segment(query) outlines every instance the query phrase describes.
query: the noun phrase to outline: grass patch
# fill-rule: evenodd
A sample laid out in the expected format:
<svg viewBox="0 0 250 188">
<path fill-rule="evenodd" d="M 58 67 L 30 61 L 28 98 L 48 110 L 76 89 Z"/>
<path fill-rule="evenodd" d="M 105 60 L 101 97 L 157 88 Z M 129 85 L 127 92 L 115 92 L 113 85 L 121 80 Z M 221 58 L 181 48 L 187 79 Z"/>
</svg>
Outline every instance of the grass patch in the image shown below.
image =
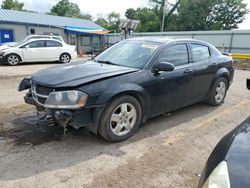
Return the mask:
<svg viewBox="0 0 250 188">
<path fill-rule="evenodd" d="M 240 69 L 249 69 L 250 71 L 250 60 L 237 60 L 235 64 L 234 62 L 234 67 Z"/>
</svg>

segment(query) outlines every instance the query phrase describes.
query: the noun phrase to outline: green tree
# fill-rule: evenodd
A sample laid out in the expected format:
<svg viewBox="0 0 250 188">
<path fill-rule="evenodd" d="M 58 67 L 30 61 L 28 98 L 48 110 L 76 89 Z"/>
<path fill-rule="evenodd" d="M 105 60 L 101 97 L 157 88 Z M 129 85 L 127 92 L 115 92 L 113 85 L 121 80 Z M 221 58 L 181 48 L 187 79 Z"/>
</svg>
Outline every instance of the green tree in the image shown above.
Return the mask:
<svg viewBox="0 0 250 188">
<path fill-rule="evenodd" d="M 50 12 L 50 14 L 59 16 L 74 17 L 78 18 L 81 17 L 81 13 L 79 8 L 78 5 L 73 3 L 68 0 L 63 0 L 59 1 L 55 6 L 53 6 Z"/>
<path fill-rule="evenodd" d="M 198 0 L 200 1 L 194 0 L 181 0 L 180 5 L 178 9 L 177 22 L 177 26 L 178 24 L 177 30 L 223 30 L 228 29 L 226 30 L 234 29 L 238 28 L 238 24 L 242 23 L 247 12 L 246 6 L 243 2 L 243 0 Z"/>
<path fill-rule="evenodd" d="M 209 29 L 214 30 L 226 30 L 237 29 L 239 24 L 243 22 L 248 11 L 246 8 L 247 4 L 242 3 L 242 0 L 222 0 L 217 2 L 216 6 L 213 7 L 211 13 L 208 17 L 207 19 L 209 24 Z"/>
<path fill-rule="evenodd" d="M 136 19 L 140 20 L 140 23 L 136 29 L 136 31 L 141 32 L 150 32 L 159 31 L 160 29 L 160 19 L 152 9 L 144 8 L 141 9 L 140 8 L 136 15 Z"/>
<path fill-rule="evenodd" d="M 24 3 L 20 3 L 16 0 L 4 0 L 1 5 L 1 8 L 4 9 L 19 10 L 24 10 Z"/>
<path fill-rule="evenodd" d="M 93 16 L 91 14 L 87 14 L 81 13 L 79 16 L 79 18 L 87 20 L 93 21 Z"/>
<path fill-rule="evenodd" d="M 125 16 L 129 19 L 141 20 L 140 21 L 140 23 L 136 29 L 137 32 L 150 32 L 159 31 L 160 29 L 160 24 L 161 22 L 156 9 L 158 8 L 139 8 L 137 9 L 128 9 L 125 14 Z"/>
<path fill-rule="evenodd" d="M 242 0 L 176 0 L 173 6 L 166 10 L 166 14 L 165 21 L 164 30 L 169 31 L 179 31 L 208 30 L 227 30 L 234 29 L 238 28 L 238 25 L 244 21 L 245 16 L 248 12 L 246 5 Z M 159 31 L 162 19 L 163 12 L 164 0 L 148 0 L 154 5 L 150 8 L 127 9 L 125 16 L 129 19 L 137 19 L 141 22 L 136 31 L 144 32 L 151 31 Z"/>
<path fill-rule="evenodd" d="M 120 32 L 119 23 L 120 25 L 120 14 L 118 13 L 113 12 L 109 13 L 109 14 L 105 16 L 101 14 L 100 13 L 97 17 L 97 21 L 96 19 L 95 23 L 103 27 L 108 30 L 110 30 L 114 32 Z"/>
<path fill-rule="evenodd" d="M 119 32 L 120 16 L 120 14 L 118 13 L 112 12 L 108 14 L 107 19 L 108 23 L 108 27 L 105 29 L 111 30 L 117 32 Z"/>
<path fill-rule="evenodd" d="M 135 19 L 136 11 L 135 9 L 131 8 L 127 9 L 127 10 L 125 14 L 126 18 L 131 19 Z"/>
<path fill-rule="evenodd" d="M 103 15 L 98 15 L 97 18 L 98 19 L 94 22 L 97 24 L 103 27 L 103 28 L 107 28 L 108 26 L 108 22 L 104 17 Z"/>
</svg>

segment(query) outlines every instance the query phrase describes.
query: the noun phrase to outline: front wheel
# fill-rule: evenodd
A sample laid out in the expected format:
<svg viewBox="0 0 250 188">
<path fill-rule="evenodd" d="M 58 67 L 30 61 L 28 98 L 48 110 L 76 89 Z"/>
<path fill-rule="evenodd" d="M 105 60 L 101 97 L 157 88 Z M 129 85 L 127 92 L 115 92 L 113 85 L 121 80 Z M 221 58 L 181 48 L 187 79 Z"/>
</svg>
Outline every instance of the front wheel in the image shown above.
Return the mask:
<svg viewBox="0 0 250 188">
<path fill-rule="evenodd" d="M 60 57 L 60 62 L 63 63 L 69 63 L 71 59 L 70 55 L 66 53 L 63 53 Z"/>
<path fill-rule="evenodd" d="M 104 138 L 109 141 L 115 142 L 119 142 L 127 139 L 133 135 L 136 131 L 138 128 L 141 121 L 142 112 L 140 103 L 134 97 L 130 96 L 124 96 L 116 99 L 108 105 L 103 114 L 100 121 L 99 128 L 99 134 Z"/>
<path fill-rule="evenodd" d="M 217 106 L 221 105 L 223 103 L 226 96 L 226 95 L 228 88 L 228 81 L 223 77 L 219 77 L 221 78 L 217 79 L 212 88 L 210 92 L 210 95 L 207 101 L 210 105 Z"/>
<path fill-rule="evenodd" d="M 7 64 L 13 66 L 18 65 L 20 63 L 20 59 L 18 55 L 14 54 L 9 54 L 11 55 L 8 55 L 6 59 L 7 59 Z"/>
</svg>

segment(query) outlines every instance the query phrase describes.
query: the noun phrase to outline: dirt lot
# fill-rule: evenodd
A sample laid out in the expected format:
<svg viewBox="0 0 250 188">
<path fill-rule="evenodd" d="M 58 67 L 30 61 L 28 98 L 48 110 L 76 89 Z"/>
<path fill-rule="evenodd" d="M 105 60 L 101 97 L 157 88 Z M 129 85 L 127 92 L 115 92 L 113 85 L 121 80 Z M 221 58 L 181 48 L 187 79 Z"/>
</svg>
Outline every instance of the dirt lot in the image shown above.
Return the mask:
<svg viewBox="0 0 250 188">
<path fill-rule="evenodd" d="M 250 70 L 250 60 L 238 60 L 238 62 L 237 60 L 235 64 L 234 62 L 234 67 L 235 67 L 242 70 Z"/>
<path fill-rule="evenodd" d="M 245 82 L 250 73 L 246 71 L 236 71 L 234 82 L 223 105 L 219 107 L 211 107 L 204 104 L 197 104 L 172 113 L 154 118 L 142 125 L 135 136 L 125 142 L 114 144 L 108 143 L 99 137 L 89 134 L 83 130 L 77 131 L 70 130 L 64 137 L 61 129 L 46 126 L 38 123 L 33 108 L 23 103 L 22 99 L 23 93 L 17 93 L 16 88 L 23 75 L 30 74 L 36 70 L 53 65 L 22 66 L 17 67 L 18 71 L 14 74 L 11 68 L 8 76 L 0 76 L 0 85 L 1 89 L 0 108 L 0 187 L 101 187 L 195 187 L 204 164 L 209 154 L 221 137 L 235 127 L 249 115 L 250 107 L 250 92 L 246 89 Z M 6 67 L 0 67 L 0 74 L 4 75 Z"/>
</svg>

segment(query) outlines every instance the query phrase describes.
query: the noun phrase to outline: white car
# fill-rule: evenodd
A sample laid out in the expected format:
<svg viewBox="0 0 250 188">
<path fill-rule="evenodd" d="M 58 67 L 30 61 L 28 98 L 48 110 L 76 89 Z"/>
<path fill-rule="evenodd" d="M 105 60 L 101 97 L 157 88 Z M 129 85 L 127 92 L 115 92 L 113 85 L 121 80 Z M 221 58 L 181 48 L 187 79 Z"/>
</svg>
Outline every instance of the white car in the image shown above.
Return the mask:
<svg viewBox="0 0 250 188">
<path fill-rule="evenodd" d="M 42 38 L 53 39 L 57 40 L 61 42 L 64 42 L 63 38 L 61 36 L 49 35 L 30 35 L 26 36 L 23 40 L 16 42 L 10 42 L 4 43 L 0 45 L 0 50 L 1 50 L 7 47 L 12 47 L 19 43 L 21 43 L 27 41 L 31 39 L 40 39 Z"/>
<path fill-rule="evenodd" d="M 0 51 L 0 61 L 9 65 L 17 65 L 22 62 L 46 62 L 59 61 L 63 63 L 69 63 L 71 59 L 73 59 L 77 57 L 76 47 L 72 45 L 69 45 L 63 42 L 53 39 L 41 38 L 43 39 L 32 39 L 17 44 L 12 47 L 10 47 Z"/>
</svg>

